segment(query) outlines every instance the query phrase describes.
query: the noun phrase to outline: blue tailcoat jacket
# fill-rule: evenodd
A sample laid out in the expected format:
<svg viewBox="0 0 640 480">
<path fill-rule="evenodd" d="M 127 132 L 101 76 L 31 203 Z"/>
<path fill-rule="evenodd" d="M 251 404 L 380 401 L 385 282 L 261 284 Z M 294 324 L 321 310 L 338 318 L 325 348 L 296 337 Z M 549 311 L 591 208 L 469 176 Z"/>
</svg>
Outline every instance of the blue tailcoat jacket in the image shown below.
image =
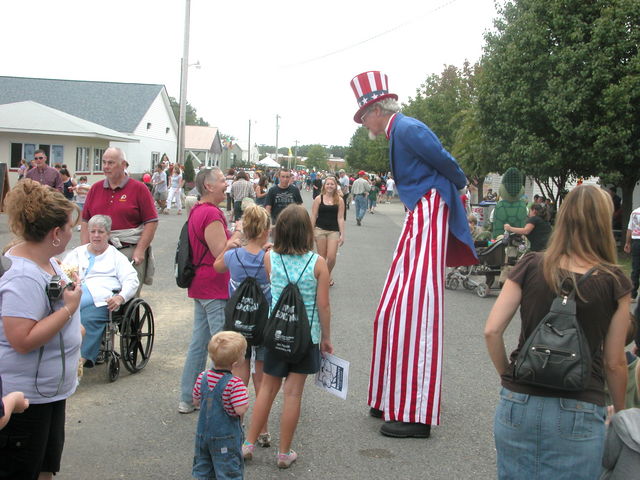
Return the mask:
<svg viewBox="0 0 640 480">
<path fill-rule="evenodd" d="M 478 263 L 465 209 L 457 191 L 466 186 L 467 180 L 456 160 L 446 151 L 437 137 L 425 124 L 415 119 L 398 113 L 392 122 L 390 134 L 390 164 L 392 173 L 396 181 L 397 189 L 400 199 L 409 210 L 413 210 L 420 199 L 434 187 L 449 208 L 449 230 L 446 265 L 451 266 L 470 265 Z"/>
</svg>

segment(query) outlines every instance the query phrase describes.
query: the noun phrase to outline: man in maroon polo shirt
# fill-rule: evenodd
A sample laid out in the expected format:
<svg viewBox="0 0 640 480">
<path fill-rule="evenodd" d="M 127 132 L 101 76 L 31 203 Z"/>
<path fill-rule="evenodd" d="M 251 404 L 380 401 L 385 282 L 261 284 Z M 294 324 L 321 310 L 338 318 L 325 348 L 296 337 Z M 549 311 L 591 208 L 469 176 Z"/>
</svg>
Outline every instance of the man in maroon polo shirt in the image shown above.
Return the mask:
<svg viewBox="0 0 640 480">
<path fill-rule="evenodd" d="M 96 214 L 109 215 L 112 220 L 111 243 L 133 262 L 140 282 L 139 292 L 143 283 L 151 284 L 152 271 L 149 267 L 150 257 L 150 246 L 155 234 L 158 223 L 158 218 L 153 199 L 148 189 L 143 183 L 133 179 L 125 174 L 126 159 L 123 150 L 112 147 L 105 150 L 102 159 L 103 171 L 105 175 L 105 180 L 94 184 L 87 195 L 82 213 L 81 234 L 81 241 L 84 245 L 89 242 L 88 220 Z"/>
<path fill-rule="evenodd" d="M 47 158 L 44 150 L 39 149 L 34 152 L 34 158 L 35 168 L 33 168 L 26 173 L 25 177 L 33 180 L 57 190 L 61 192 L 63 191 L 63 183 L 62 178 L 58 170 L 46 164 Z"/>
</svg>

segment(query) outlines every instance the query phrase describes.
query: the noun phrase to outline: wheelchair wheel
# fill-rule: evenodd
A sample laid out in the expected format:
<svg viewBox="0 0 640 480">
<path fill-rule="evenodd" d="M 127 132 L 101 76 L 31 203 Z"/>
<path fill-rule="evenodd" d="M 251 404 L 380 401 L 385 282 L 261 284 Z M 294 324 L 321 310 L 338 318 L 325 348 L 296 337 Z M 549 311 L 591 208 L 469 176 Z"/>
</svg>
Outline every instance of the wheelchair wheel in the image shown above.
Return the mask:
<svg viewBox="0 0 640 480">
<path fill-rule="evenodd" d="M 112 382 L 116 381 L 119 376 L 120 370 L 120 364 L 118 356 L 115 352 L 111 352 L 107 357 L 107 368 L 106 368 L 108 380 Z"/>
<path fill-rule="evenodd" d="M 148 362 L 153 348 L 154 332 L 154 320 L 152 311 L 149 305 L 143 299 L 138 298 L 131 300 L 125 311 L 120 329 L 120 352 L 123 363 L 126 369 L 132 373 L 136 373 L 144 368 Z"/>
</svg>

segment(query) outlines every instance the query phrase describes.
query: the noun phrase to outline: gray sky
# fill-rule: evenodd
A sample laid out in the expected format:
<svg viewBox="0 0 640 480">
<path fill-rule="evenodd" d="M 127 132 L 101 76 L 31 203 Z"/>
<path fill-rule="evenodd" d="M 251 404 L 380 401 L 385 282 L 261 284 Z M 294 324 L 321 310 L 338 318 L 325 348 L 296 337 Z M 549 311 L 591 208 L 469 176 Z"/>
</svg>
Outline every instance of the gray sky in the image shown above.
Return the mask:
<svg viewBox="0 0 640 480">
<path fill-rule="evenodd" d="M 405 102 L 431 73 L 440 73 L 445 64 L 461 66 L 465 59 L 475 62 L 482 54 L 483 33 L 490 28 L 496 13 L 493 0 L 352 0 L 312 2 L 301 0 L 191 0 L 191 30 L 189 63 L 199 61 L 202 67 L 189 69 L 187 99 L 210 124 L 246 143 L 249 119 L 254 120 L 251 139 L 257 143 L 275 144 L 275 114 L 281 115 L 279 146 L 313 143 L 347 145 L 356 128 L 352 119 L 357 107 L 349 82 L 353 76 L 367 70 L 383 70 L 389 77 L 390 89 Z M 170 96 L 179 97 L 180 61 L 182 54 L 185 2 L 181 0 L 5 0 L 0 3 L 0 17 L 4 20 L 0 35 L 0 71 L 2 75 L 165 84 Z"/>
</svg>

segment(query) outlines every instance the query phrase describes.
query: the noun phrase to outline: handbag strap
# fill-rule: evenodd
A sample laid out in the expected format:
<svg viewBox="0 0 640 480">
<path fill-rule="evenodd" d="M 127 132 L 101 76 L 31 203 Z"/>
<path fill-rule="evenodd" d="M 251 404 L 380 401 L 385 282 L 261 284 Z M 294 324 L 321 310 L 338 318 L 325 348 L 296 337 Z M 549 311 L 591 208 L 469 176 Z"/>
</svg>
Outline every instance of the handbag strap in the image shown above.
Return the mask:
<svg viewBox="0 0 640 480">
<path fill-rule="evenodd" d="M 580 279 L 575 283 L 575 286 L 571 284 L 571 289 L 572 290 L 568 291 L 563 288 L 564 282 L 570 279 L 572 277 L 567 277 L 561 281 L 560 286 L 560 295 L 568 298 L 573 299 L 575 295 L 576 287 L 582 283 L 594 273 L 598 269 L 599 265 L 595 265 L 582 275 Z"/>
</svg>

